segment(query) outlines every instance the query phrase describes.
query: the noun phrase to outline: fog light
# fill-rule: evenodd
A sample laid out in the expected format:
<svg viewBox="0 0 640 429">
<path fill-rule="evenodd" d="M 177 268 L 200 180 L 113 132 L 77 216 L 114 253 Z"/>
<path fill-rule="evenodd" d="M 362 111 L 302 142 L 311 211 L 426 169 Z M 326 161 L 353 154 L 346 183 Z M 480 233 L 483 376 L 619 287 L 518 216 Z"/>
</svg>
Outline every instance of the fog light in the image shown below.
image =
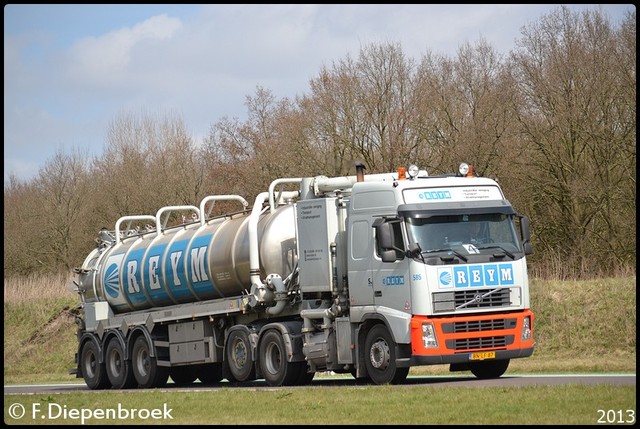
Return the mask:
<svg viewBox="0 0 640 429">
<path fill-rule="evenodd" d="M 530 317 L 528 316 L 523 319 L 522 338 L 523 341 L 532 339 L 531 338 L 531 332 Z"/>
<path fill-rule="evenodd" d="M 422 324 L 422 332 L 423 344 L 425 348 L 437 348 L 438 345 L 433 324 Z"/>
</svg>

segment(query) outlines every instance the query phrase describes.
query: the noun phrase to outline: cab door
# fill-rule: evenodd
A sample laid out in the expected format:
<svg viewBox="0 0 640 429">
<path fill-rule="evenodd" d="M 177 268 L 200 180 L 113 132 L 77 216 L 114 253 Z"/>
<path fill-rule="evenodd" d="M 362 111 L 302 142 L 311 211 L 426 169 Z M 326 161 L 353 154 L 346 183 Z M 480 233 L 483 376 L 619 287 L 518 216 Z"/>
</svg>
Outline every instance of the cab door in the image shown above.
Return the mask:
<svg viewBox="0 0 640 429">
<path fill-rule="evenodd" d="M 409 276 L 409 263 L 410 259 L 405 256 L 405 247 L 402 229 L 402 221 L 398 219 L 378 219 L 373 223 L 375 245 L 373 251 L 371 267 L 371 274 L 374 302 L 375 306 L 382 306 L 411 313 L 411 280 Z"/>
</svg>

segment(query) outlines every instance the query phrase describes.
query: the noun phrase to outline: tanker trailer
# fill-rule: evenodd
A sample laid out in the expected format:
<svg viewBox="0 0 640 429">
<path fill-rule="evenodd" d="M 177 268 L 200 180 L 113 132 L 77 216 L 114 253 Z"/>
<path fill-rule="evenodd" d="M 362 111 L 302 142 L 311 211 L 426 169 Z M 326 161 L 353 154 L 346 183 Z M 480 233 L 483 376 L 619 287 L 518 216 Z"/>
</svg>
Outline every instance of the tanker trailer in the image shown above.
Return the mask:
<svg viewBox="0 0 640 429">
<path fill-rule="evenodd" d="M 76 374 L 83 377 L 90 388 L 145 386 L 163 385 L 169 375 L 177 383 L 189 383 L 198 378 L 205 382 L 215 382 L 222 378 L 222 348 L 220 344 L 227 319 L 222 316 L 215 326 L 209 322 L 217 315 L 232 315 L 241 318 L 247 304 L 251 303 L 255 319 L 262 312 L 268 317 L 283 310 L 285 287 L 283 279 L 291 279 L 297 262 L 293 205 L 280 203 L 277 207 L 263 209 L 260 202 L 252 212 L 247 210 L 248 203 L 241 196 L 223 195 L 204 198 L 199 206 L 164 206 L 154 215 L 125 216 L 117 220 L 114 231 L 100 230 L 95 248 L 76 271 L 78 276 L 74 286 L 81 298 L 85 317 L 77 320 L 80 327 Z M 244 210 L 210 219 L 203 213 L 207 204 L 221 200 L 239 200 Z M 168 227 L 167 223 L 171 216 L 182 212 L 191 212 L 191 216 L 182 216 L 181 224 Z M 236 355 L 246 353 L 246 344 L 236 344 Z M 252 269 L 250 249 L 256 247 L 255 265 Z M 253 278 L 267 278 L 267 284 L 251 282 Z M 246 375 L 236 374 L 241 378 L 255 377 L 253 370 Z M 241 362 L 232 367 L 243 369 L 249 364 Z M 280 201 L 293 195 L 280 192 Z M 234 362 L 246 358 L 235 356 Z M 276 298 L 282 303 L 274 305 Z M 242 334 L 251 335 L 248 330 Z"/>
</svg>

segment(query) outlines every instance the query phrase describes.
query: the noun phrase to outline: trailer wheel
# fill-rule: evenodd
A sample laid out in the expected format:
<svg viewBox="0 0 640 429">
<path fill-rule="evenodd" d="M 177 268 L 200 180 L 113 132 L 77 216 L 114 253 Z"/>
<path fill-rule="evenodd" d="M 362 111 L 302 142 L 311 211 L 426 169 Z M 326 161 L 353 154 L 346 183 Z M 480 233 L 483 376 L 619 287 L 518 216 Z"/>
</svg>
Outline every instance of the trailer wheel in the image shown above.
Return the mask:
<svg viewBox="0 0 640 429">
<path fill-rule="evenodd" d="M 245 330 L 235 330 L 230 333 L 227 341 L 226 354 L 226 358 L 229 368 L 230 373 L 235 380 L 242 382 L 256 379 L 254 362 L 252 358 L 252 348 L 248 334 Z"/>
<path fill-rule="evenodd" d="M 199 365 L 197 369 L 198 375 L 199 380 L 204 384 L 210 385 L 218 383 L 222 380 L 223 376 L 222 369 L 222 365 L 219 363 L 212 363 L 208 364 L 203 364 Z"/>
<path fill-rule="evenodd" d="M 131 363 L 125 359 L 125 353 L 121 343 L 117 337 L 112 337 L 109 341 L 106 349 L 105 358 L 106 373 L 113 388 L 118 389 L 124 389 L 133 387 L 136 383 L 131 366 Z"/>
<path fill-rule="evenodd" d="M 108 388 L 110 384 L 104 363 L 99 363 L 99 348 L 95 341 L 89 340 L 84 343 L 80 355 L 80 366 L 85 382 L 90 389 L 96 390 Z"/>
<path fill-rule="evenodd" d="M 270 386 L 288 386 L 296 384 L 301 378 L 301 366 L 306 364 L 306 362 L 288 362 L 286 349 L 284 341 L 279 331 L 271 329 L 264 334 L 260 343 L 259 350 L 259 356 L 260 368 L 265 379 Z"/>
<path fill-rule="evenodd" d="M 198 377 L 196 370 L 197 368 L 191 365 L 187 366 L 183 366 L 173 367 L 170 370 L 170 376 L 174 383 L 179 386 L 184 386 L 192 384 Z"/>
<path fill-rule="evenodd" d="M 480 379 L 487 379 L 498 378 L 503 375 L 506 371 L 509 365 L 510 361 L 508 358 L 503 360 L 487 361 L 473 362 L 469 363 L 469 368 L 476 377 Z"/>
<path fill-rule="evenodd" d="M 169 375 L 168 368 L 157 366 L 157 358 L 150 356 L 150 346 L 145 337 L 142 335 L 135 340 L 132 350 L 132 363 L 134 376 L 140 388 L 146 388 L 159 387 L 165 385 Z"/>
<path fill-rule="evenodd" d="M 379 324 L 371 328 L 366 337 L 365 344 L 365 353 L 367 353 L 365 360 L 365 364 L 370 378 L 376 384 L 395 384 L 402 383 L 406 378 L 409 371 L 409 367 L 398 368 L 396 364 L 396 345 L 387 329 L 384 325 Z"/>
</svg>

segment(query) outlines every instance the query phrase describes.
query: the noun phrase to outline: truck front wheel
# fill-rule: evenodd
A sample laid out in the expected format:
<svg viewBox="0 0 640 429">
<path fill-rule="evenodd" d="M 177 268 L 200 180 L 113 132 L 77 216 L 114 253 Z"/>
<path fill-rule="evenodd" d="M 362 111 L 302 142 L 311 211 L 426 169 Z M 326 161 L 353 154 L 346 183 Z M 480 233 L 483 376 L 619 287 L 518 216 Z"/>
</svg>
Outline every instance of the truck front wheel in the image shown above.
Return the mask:
<svg viewBox="0 0 640 429">
<path fill-rule="evenodd" d="M 366 337 L 365 342 L 365 364 L 370 378 L 376 384 L 395 384 L 402 383 L 406 378 L 409 371 L 409 367 L 398 368 L 396 362 L 396 346 L 391 335 L 384 325 L 379 324 L 371 328 Z"/>
</svg>

